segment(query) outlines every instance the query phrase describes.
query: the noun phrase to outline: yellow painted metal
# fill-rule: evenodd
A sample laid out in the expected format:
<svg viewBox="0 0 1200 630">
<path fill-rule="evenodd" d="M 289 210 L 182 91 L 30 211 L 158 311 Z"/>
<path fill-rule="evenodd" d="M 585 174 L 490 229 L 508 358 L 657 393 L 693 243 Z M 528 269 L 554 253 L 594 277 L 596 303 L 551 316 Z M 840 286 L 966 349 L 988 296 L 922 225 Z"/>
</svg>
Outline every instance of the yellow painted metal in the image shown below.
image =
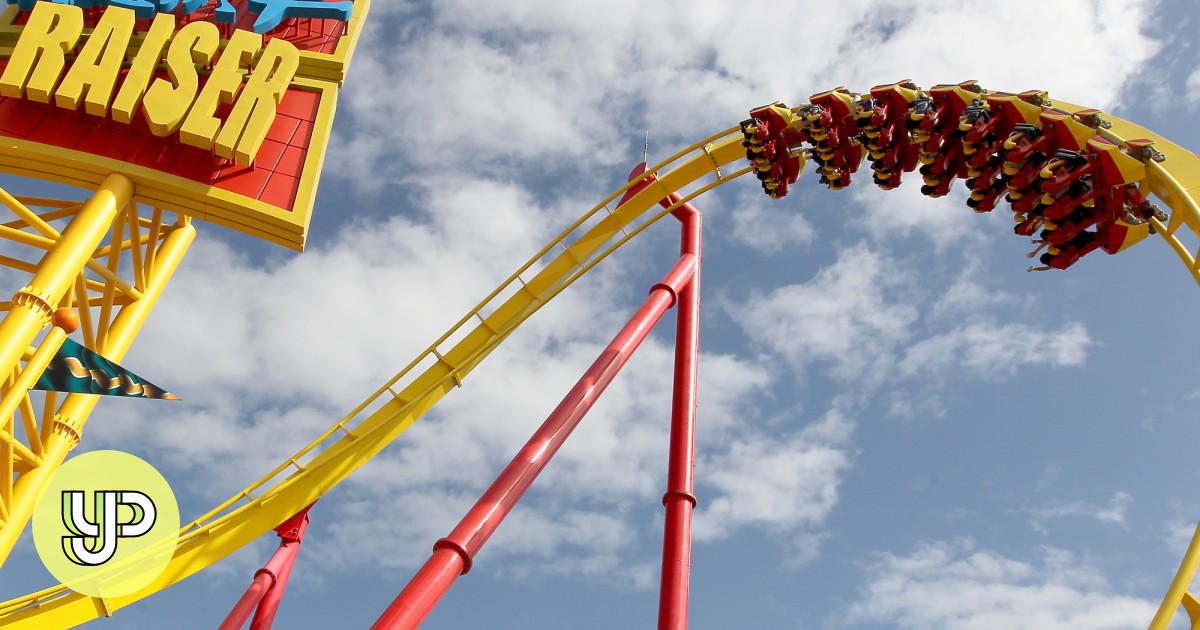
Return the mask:
<svg viewBox="0 0 1200 630">
<path fill-rule="evenodd" d="M 13 501 L 9 508 L 10 517 L 4 528 L 0 530 L 0 552 L 6 557 L 29 518 L 42 489 L 78 442 L 85 423 L 100 397 L 86 394 L 68 394 L 52 420 L 54 425 L 44 446 L 45 452 L 42 464 L 19 478 L 14 487 Z M 104 356 L 118 363 L 124 356 L 194 238 L 196 230 L 185 217 L 165 238 L 156 258 L 157 262 L 148 279 L 148 286 L 142 298 L 121 309 L 108 330 Z"/>
<path fill-rule="evenodd" d="M 39 440 L 43 445 L 49 441 L 54 428 L 52 420 L 57 407 L 57 392 L 51 391 L 46 392 L 43 407 L 43 413 L 42 417 L 52 421 L 42 423 L 40 430 Z M 44 453 L 44 445 L 42 452 Z"/>
<path fill-rule="evenodd" d="M 1191 622 L 1191 630 L 1200 630 L 1200 601 L 1190 592 L 1185 592 L 1181 603 L 1188 615 Z"/>
<path fill-rule="evenodd" d="M 44 219 L 31 211 L 24 203 L 8 194 L 6 190 L 0 189 L 0 203 L 7 207 L 12 211 L 24 222 L 31 226 L 41 234 L 46 237 L 51 238 L 58 238 L 59 233 L 46 223 Z"/>
<path fill-rule="evenodd" d="M 13 228 L 5 226 L 0 226 L 0 238 L 4 238 L 18 243 L 48 250 L 54 243 L 53 237 L 49 238 Z"/>
<path fill-rule="evenodd" d="M 1178 609 L 1190 595 L 1187 590 L 1197 569 L 1200 565 L 1200 524 L 1198 524 L 1184 557 L 1163 601 L 1150 624 L 1148 630 L 1165 630 Z M 1195 598 L 1191 597 L 1190 605 L 1186 608 L 1191 618 L 1192 628 L 1200 627 L 1200 615 L 1194 614 Z"/>
<path fill-rule="evenodd" d="M 77 212 L 81 204 L 77 203 L 67 203 L 67 204 L 50 211 L 45 212 L 35 215 L 44 222 L 54 221 L 72 215 Z M 24 197 L 18 197 L 17 200 L 26 205 L 52 207 L 46 204 L 56 204 L 63 203 L 59 200 L 52 200 L 48 199 Z M 29 224 L 26 220 L 17 219 L 3 224 L 4 226 L 16 228 Z"/>
<path fill-rule="evenodd" d="M 41 330 L 49 324 L 52 313 L 71 289 L 93 252 L 108 230 L 118 210 L 124 207 L 133 194 L 131 181 L 115 173 L 107 178 L 84 205 L 66 230 L 61 235 L 46 226 L 40 228 L 58 239 L 40 261 L 31 282 L 16 294 L 9 306 L 8 314 L 0 324 L 0 374 L 15 374 L 27 348 Z M 47 458 L 34 455 L 29 449 L 13 440 L 13 413 L 26 393 L 13 387 L 7 394 L 3 407 L 9 412 L 2 416 L 6 429 L 0 437 L 4 444 L 1 453 L 5 467 L 0 496 L 5 508 L 5 524 L 0 530 L 0 559 L 7 557 L 29 517 L 36 496 L 13 484 L 13 458 L 18 457 L 36 470 L 49 469 Z M 25 212 L 13 210 L 38 230 L 40 220 L 25 208 Z M 23 383 L 41 373 L 41 369 L 24 371 L 17 383 Z M 48 339 L 52 344 L 58 335 L 52 334 Z"/>
<path fill-rule="evenodd" d="M 125 216 L 118 214 L 113 223 L 108 265 L 104 275 L 106 282 L 101 300 L 98 331 L 96 335 L 97 343 L 95 350 L 102 354 L 107 353 L 107 337 L 115 294 L 116 283 L 112 280 L 116 278 L 119 265 L 120 253 L 116 246 L 122 241 L 122 233 L 125 223 Z"/>
<path fill-rule="evenodd" d="M 151 271 L 138 253 L 130 255 L 143 264 L 148 286 L 141 292 L 117 276 L 117 260 L 124 250 L 141 246 L 141 239 L 119 240 L 121 230 L 113 229 L 113 243 L 107 247 L 108 265 L 101 265 L 93 256 L 113 223 L 138 223 L 130 200 L 134 192 L 130 180 L 119 174 L 107 178 L 105 184 L 75 214 L 74 219 L 48 250 L 36 269 L 32 286 L 51 286 L 39 292 L 48 296 L 39 305 L 38 327 L 26 333 L 32 339 L 57 305 L 70 306 L 78 297 L 79 313 L 86 345 L 95 348 L 97 343 L 106 345 L 106 356 L 117 361 L 123 356 L 195 234 L 189 220 L 184 218 L 168 235 L 158 253 L 158 262 Z M 30 361 L 0 403 L 0 416 L 11 423 L 16 408 L 22 412 L 29 449 L 20 444 L 4 444 L 5 450 L 22 459 L 15 471 L 21 473 L 4 503 L 4 524 L 0 529 L 0 558 L 6 558 L 30 515 L 42 487 L 78 441 L 83 426 L 98 397 L 70 394 L 59 408 L 54 394 L 46 397 L 40 428 L 33 421 L 33 407 L 26 393 L 66 336 L 62 330 L 54 327 L 32 357 L 25 357 L 28 347 L 21 354 Z M 110 324 L 108 315 L 102 312 L 95 330 L 89 290 L 99 291 L 102 305 L 124 306 Z M 84 268 L 96 273 L 103 269 L 104 284 L 84 278 Z M 21 305 L 20 295 L 10 305 L 10 319 Z M 63 264 L 63 248 L 71 249 L 70 264 Z M 0 442 L 12 435 L 9 429 L 0 436 Z M 64 208 L 79 204 L 63 203 Z"/>
<path fill-rule="evenodd" d="M 12 417 L 10 416 L 6 421 L 6 425 L 4 429 L 0 429 L 0 441 L 9 452 L 8 460 L 21 460 L 36 465 L 40 464 L 42 460 L 14 437 L 14 431 L 12 425 Z M 9 503 L 10 495 L 5 495 L 5 504 Z"/>
<path fill-rule="evenodd" d="M 620 207 L 610 207 L 632 184 L 622 187 L 573 223 L 393 378 L 342 419 L 264 477 L 183 528 L 181 541 L 167 570 L 153 583 L 133 595 L 100 601 L 56 587 L 0 604 L 0 623 L 16 628 L 73 626 L 116 611 L 204 569 L 258 537 L 329 490 L 380 451 L 454 388 L 524 321 L 615 250 L 669 212 L 657 203 L 669 193 L 683 190 L 707 174 L 715 177 L 683 198 L 682 203 L 752 170 L 748 166 L 723 175 L 720 169 L 745 157 L 739 128 L 713 135 L 651 168 L 663 176 Z M 1200 184 L 1200 159 L 1138 126 L 1114 118 L 1111 139 L 1149 137 L 1168 158 L 1165 166 L 1149 165 L 1146 186 L 1172 209 L 1171 223 L 1186 224 L 1200 235 L 1200 218 L 1192 195 Z M 52 461 L 68 430 L 47 445 L 47 459 Z M 63 415 L 63 427 L 78 429 L 72 413 Z M 1077 112 L 1080 108 L 1059 102 L 1055 107 Z M 156 285 L 148 280 L 147 300 Z M 149 239 L 156 240 L 157 217 Z M 168 255 L 166 242 L 157 256 Z M 451 337 L 461 340 L 444 349 Z M 367 415 L 364 411 L 381 404 L 377 410 Z M 152 248 L 145 263 L 151 266 Z M 86 299 L 85 290 L 75 294 Z"/>
<path fill-rule="evenodd" d="M 92 271 L 109 283 L 119 291 L 136 300 L 142 297 L 141 291 L 136 288 L 132 285 L 118 276 L 113 269 L 104 267 L 94 259 L 89 259 L 86 264 L 88 270 Z M 111 246 L 102 249 L 108 250 L 110 256 L 114 254 L 118 255 L 123 250 L 119 245 L 115 249 Z"/>
<path fill-rule="evenodd" d="M 27 393 L 37 380 L 66 338 L 66 332 L 55 326 L 48 334 L 0 401 L 0 418 L 11 418 L 23 401 L 27 401 Z M 23 445 L 18 443 L 13 445 L 22 458 L 34 465 L 39 465 L 43 462 L 40 454 L 45 450 L 41 438 L 35 427 L 26 426 L 26 432 L 32 444 L 28 449 Z M 10 436 L 0 435 L 0 440 L 12 440 Z"/>
<path fill-rule="evenodd" d="M 0 401 L 0 418 L 9 418 L 17 411 L 18 407 L 28 402 L 27 393 L 45 369 L 66 338 L 66 332 L 61 328 L 53 327 L 15 380 L 13 384 Z M 44 452 L 44 445 L 37 427 L 32 424 L 32 413 L 26 413 L 27 424 L 25 428 L 30 444 L 29 450 L 37 457 L 27 459 L 34 465 L 42 464 L 40 455 Z"/>
<path fill-rule="evenodd" d="M 105 179 L 101 186 L 39 263 L 37 272 L 30 283 L 15 295 L 8 314 L 0 324 L 0 373 L 7 374 L 15 370 L 25 349 L 49 322 L 53 311 L 66 293 L 109 228 L 118 209 L 123 207 L 132 195 L 132 183 L 117 173 Z M 0 545 L 0 555 L 6 555 L 8 550 Z"/>
<path fill-rule="evenodd" d="M 3 429 L 0 433 L 3 443 L 0 453 L 0 464 L 4 465 L 0 473 L 0 504 L 7 506 L 11 504 L 13 493 L 13 483 L 14 467 L 19 455 L 16 448 L 19 444 L 13 439 L 14 427 L 12 416 L 3 421 Z M 10 517 L 6 512 L 5 517 L 7 521 Z"/>
</svg>

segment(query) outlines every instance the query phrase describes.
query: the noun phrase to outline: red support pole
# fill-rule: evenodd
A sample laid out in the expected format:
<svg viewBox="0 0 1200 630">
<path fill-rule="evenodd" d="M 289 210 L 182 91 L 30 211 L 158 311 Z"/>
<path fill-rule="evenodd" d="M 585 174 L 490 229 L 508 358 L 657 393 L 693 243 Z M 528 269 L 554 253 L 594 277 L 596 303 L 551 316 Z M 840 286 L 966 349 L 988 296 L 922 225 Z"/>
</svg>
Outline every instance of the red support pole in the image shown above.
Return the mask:
<svg viewBox="0 0 1200 630">
<path fill-rule="evenodd" d="M 252 613 L 255 613 L 250 630 L 269 630 L 288 580 L 309 521 L 307 514 L 312 504 L 274 528 L 281 540 L 279 547 L 265 566 L 257 571 L 250 586 L 219 627 L 219 630 L 240 630 Z"/>
<path fill-rule="evenodd" d="M 698 379 L 702 214 L 689 204 L 684 204 L 672 212 L 682 223 L 681 254 L 696 256 L 697 262 L 694 278 L 679 295 L 673 392 L 667 491 L 662 500 L 666 510 L 659 609 L 659 630 L 686 630 L 689 598 L 691 540 L 691 521 L 696 502 L 694 494 L 695 430 Z M 661 203 L 666 206 L 680 201 L 678 195 L 673 194 Z"/>
<path fill-rule="evenodd" d="M 702 227 L 702 214 L 689 203 L 684 203 L 671 212 L 681 223 L 681 254 L 696 256 L 697 263 L 693 281 L 680 292 L 678 313 L 667 490 L 662 500 L 666 511 L 659 607 L 659 630 L 686 630 L 687 624 L 690 578 L 691 528 L 693 511 L 697 503 L 694 494 L 695 430 L 698 379 L 700 282 Z M 657 180 L 655 173 L 647 173 L 647 165 L 643 162 L 633 169 L 628 180 L 641 180 L 626 192 L 622 203 Z M 659 203 L 667 209 L 680 201 L 681 197 L 673 192 Z"/>
<path fill-rule="evenodd" d="M 219 630 L 240 630 L 255 609 L 265 593 L 272 585 L 273 576 L 260 570 L 255 575 L 251 585 L 237 603 L 219 627 Z M 276 556 L 282 551 L 276 551 Z"/>
<path fill-rule="evenodd" d="M 473 557 L 520 498 L 665 312 L 693 279 L 698 260 L 695 255 L 685 254 L 663 281 L 653 286 L 647 300 L 613 340 L 449 536 L 438 541 L 430 558 L 372 627 L 373 630 L 412 629 L 420 624 L 458 576 L 470 570 Z"/>
<path fill-rule="evenodd" d="M 293 546 L 294 551 L 290 553 L 276 575 L 276 584 L 264 594 L 251 621 L 250 630 L 270 630 L 283 595 L 285 591 L 298 554 L 299 541 L 286 543 Z M 307 518 L 304 522 L 305 529 L 307 525 Z"/>
</svg>

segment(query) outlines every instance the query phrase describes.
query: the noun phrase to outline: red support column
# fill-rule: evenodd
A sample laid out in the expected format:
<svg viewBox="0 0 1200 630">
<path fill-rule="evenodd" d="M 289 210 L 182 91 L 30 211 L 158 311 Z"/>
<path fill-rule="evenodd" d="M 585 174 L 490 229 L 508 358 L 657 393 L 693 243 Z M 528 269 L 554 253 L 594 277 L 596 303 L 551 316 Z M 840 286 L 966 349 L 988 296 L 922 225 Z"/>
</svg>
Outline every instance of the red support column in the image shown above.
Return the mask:
<svg viewBox="0 0 1200 630">
<path fill-rule="evenodd" d="M 283 595 L 286 589 L 298 552 L 299 540 L 292 543 L 284 543 L 293 545 L 294 551 L 288 555 L 275 577 L 275 585 L 264 594 L 250 623 L 250 630 L 270 630 Z M 308 522 L 306 517 L 302 527 L 306 528 Z M 299 535 L 303 536 L 303 529 Z"/>
<path fill-rule="evenodd" d="M 255 609 L 265 593 L 273 584 L 272 575 L 261 570 L 255 574 L 251 585 L 237 603 L 219 627 L 219 630 L 240 630 Z M 275 555 L 280 554 L 282 550 L 278 550 Z"/>
<path fill-rule="evenodd" d="M 686 630 L 687 624 L 690 576 L 691 521 L 696 502 L 694 493 L 695 430 L 698 368 L 702 214 L 689 204 L 684 204 L 672 212 L 682 223 L 681 254 L 696 256 L 697 263 L 693 279 L 679 295 L 667 491 L 662 500 L 666 510 L 659 609 L 659 630 Z M 679 201 L 678 195 L 673 194 L 662 202 L 665 207 Z"/>
<path fill-rule="evenodd" d="M 250 630 L 269 630 L 287 583 L 309 521 L 307 514 L 312 505 L 310 505 L 274 529 L 281 539 L 279 547 L 265 566 L 256 572 L 251 584 L 219 627 L 219 630 L 240 630 L 252 613 L 255 613 Z"/>
<path fill-rule="evenodd" d="M 695 255 L 685 254 L 663 281 L 653 286 L 647 300 L 613 340 L 449 536 L 436 542 L 432 556 L 373 626 L 373 630 L 411 629 L 417 627 L 437 603 L 458 576 L 470 570 L 473 557 L 520 498 L 665 312 L 692 281 L 699 260 Z"/>
<path fill-rule="evenodd" d="M 692 514 L 697 502 L 694 495 L 695 429 L 698 381 L 699 325 L 702 219 L 701 213 L 689 203 L 684 203 L 671 212 L 681 223 L 681 255 L 695 256 L 697 261 L 693 279 L 679 294 L 667 491 L 662 500 L 666 510 L 659 609 L 658 630 L 687 630 L 690 577 L 691 530 Z M 647 164 L 641 163 L 629 175 L 629 181 L 640 179 L 639 183 L 629 189 L 622 199 L 622 203 L 657 180 L 656 174 L 647 172 Z M 679 194 L 671 193 L 659 203 L 667 209 L 681 200 Z"/>
</svg>

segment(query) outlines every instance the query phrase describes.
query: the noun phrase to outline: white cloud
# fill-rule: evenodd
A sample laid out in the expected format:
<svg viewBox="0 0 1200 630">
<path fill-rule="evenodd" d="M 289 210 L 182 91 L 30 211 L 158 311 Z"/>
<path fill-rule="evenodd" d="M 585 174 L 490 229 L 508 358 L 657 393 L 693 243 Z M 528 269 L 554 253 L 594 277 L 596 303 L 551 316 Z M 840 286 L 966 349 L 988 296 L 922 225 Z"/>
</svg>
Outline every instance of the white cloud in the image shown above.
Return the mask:
<svg viewBox="0 0 1200 630">
<path fill-rule="evenodd" d="M 979 322 L 958 327 L 948 332 L 923 339 L 907 348 L 897 367 L 902 374 L 912 376 L 939 373 L 965 368 L 977 376 L 985 378 L 1014 374 L 1018 368 L 1028 365 L 1079 366 L 1086 360 L 1086 351 L 1092 342 L 1082 324 L 1077 322 L 1068 323 L 1058 330 L 1040 330 L 1021 323 L 998 324 Z"/>
<path fill-rule="evenodd" d="M 1167 531 L 1164 542 L 1168 550 L 1174 554 L 1178 554 L 1181 558 L 1187 549 L 1196 531 L 1197 525 L 1195 522 L 1181 519 L 1175 519 L 1168 522 L 1166 526 Z"/>
<path fill-rule="evenodd" d="M 727 219 L 732 225 L 730 236 L 734 241 L 767 254 L 772 254 L 801 245 L 811 244 L 816 235 L 815 230 L 800 211 L 789 205 L 778 203 L 771 203 L 767 197 L 756 190 L 743 191 L 738 197 L 737 207 Z"/>
<path fill-rule="evenodd" d="M 918 273 L 905 266 L 912 262 L 896 260 L 860 244 L 842 251 L 837 262 L 823 269 L 807 283 L 781 287 L 764 296 L 750 297 L 731 314 L 750 338 L 770 352 L 786 358 L 799 372 L 816 362 L 829 364 L 832 377 L 855 382 L 868 389 L 884 378 L 927 378 L 966 371 L 977 377 L 990 378 L 1009 375 L 1026 365 L 1081 366 L 1092 342 L 1084 325 L 1071 321 L 1054 330 L 1016 322 L 998 323 L 980 314 L 1006 298 L 1001 293 L 969 303 L 970 298 L 987 292 L 981 285 L 959 279 L 934 304 L 931 310 L 937 318 L 958 310 L 962 323 L 944 332 L 935 324 L 923 335 L 922 295 L 908 290 Z"/>
<path fill-rule="evenodd" d="M 419 222 L 395 217 L 366 229 L 349 228 L 327 247 L 262 268 L 255 267 L 220 243 L 202 240 L 177 275 L 157 317 L 144 333 L 145 347 L 172 348 L 172 353 L 155 352 L 148 357 L 156 371 L 175 378 L 204 365 L 204 373 L 189 377 L 186 387 L 199 388 L 221 386 L 243 389 L 258 399 L 287 394 L 346 405 L 397 365 L 396 352 L 410 357 L 502 278 L 500 269 L 515 268 L 520 260 L 517 249 L 531 250 L 537 231 L 537 207 L 493 192 L 489 210 L 510 226 L 503 243 L 491 243 L 481 229 L 463 220 L 462 212 L 473 212 L 470 197 L 442 204 L 434 223 Z M 483 244 L 474 248 L 448 246 L 459 242 Z M 315 366 L 338 366 L 333 371 Z"/>
<path fill-rule="evenodd" d="M 1039 87 L 1081 104 L 1103 108 L 1115 105 L 1121 82 L 1158 49 L 1140 30 L 1147 20 L 1147 4 L 1113 0 L 1067 0 L 1050 4 L 1029 0 L 1000 3 L 915 4 L 893 0 L 861 0 L 821 6 L 757 2 L 731 4 L 714 0 L 646 4 L 628 0 L 585 8 L 541 0 L 482 4 L 460 0 L 435 5 L 427 16 L 400 7 L 384 11 L 359 48 L 342 104 L 354 119 L 353 130 L 338 137 L 329 165 L 339 174 L 373 186 L 435 170 L 463 170 L 468 177 L 484 173 L 512 173 L 531 165 L 546 173 L 567 167 L 583 170 L 636 161 L 632 147 L 647 127 L 667 144 L 681 146 L 739 121 L 750 108 L 779 99 L 795 104 L 811 94 L 845 84 L 857 90 L 910 77 L 925 85 L 976 78 L 991 89 L 1018 91 Z M 1084 65 L 1060 62 L 1043 46 L 1025 44 L 1032 14 L 1055 27 L 1056 50 L 1072 50 L 1072 58 L 1089 60 Z M 971 42 L 1005 42 L 1003 56 L 940 33 L 967 33 Z M 821 25 L 797 31 L 796 24 Z"/>
<path fill-rule="evenodd" d="M 1027 366 L 1076 367 L 1082 365 L 1093 342 L 1082 322 L 1070 322 L 1054 325 L 1001 321 L 1005 315 L 1029 317 L 1029 305 L 977 278 L 982 261 L 971 255 L 953 280 L 944 280 L 949 270 L 939 268 L 919 269 L 927 260 L 913 257 L 901 258 L 885 253 L 887 246 L 860 244 L 841 250 L 837 259 L 805 283 L 778 287 L 768 293 L 725 299 L 724 309 L 769 361 L 779 359 L 803 382 L 809 369 L 820 369 L 854 395 L 883 396 L 889 418 L 943 418 L 955 392 L 945 384 L 966 378 L 993 381 L 1006 379 Z"/>
<path fill-rule="evenodd" d="M 1188 76 L 1185 84 L 1186 90 L 1185 98 L 1193 110 L 1200 104 L 1200 69 L 1196 69 Z"/>
<path fill-rule="evenodd" d="M 764 296 L 751 297 L 733 316 L 755 343 L 785 358 L 799 370 L 816 361 L 832 364 L 831 373 L 839 379 L 873 381 L 887 373 L 894 360 L 894 348 L 911 335 L 910 326 L 917 320 L 918 310 L 910 304 L 891 298 L 890 291 L 909 279 L 888 258 L 861 244 L 842 251 L 834 264 L 823 269 L 808 283 L 781 287 Z"/>
<path fill-rule="evenodd" d="M 865 217 L 854 226 L 870 235 L 873 241 L 883 246 L 895 246 L 897 241 L 908 238 L 915 233 L 923 234 L 932 240 L 937 251 L 960 250 L 969 245 L 978 245 L 984 239 L 984 231 L 979 228 L 990 216 L 979 216 L 966 205 L 966 188 L 958 183 L 949 196 L 932 200 L 920 192 L 921 176 L 916 172 L 906 175 L 899 188 L 887 192 L 869 183 L 869 173 L 864 173 L 862 185 L 853 187 L 851 193 L 855 201 L 866 208 Z M 1006 211 L 1006 207 L 1002 205 L 999 211 Z"/>
<path fill-rule="evenodd" d="M 1133 503 L 1133 497 L 1128 493 L 1121 491 L 1116 491 L 1104 506 L 1088 502 L 1075 502 L 1050 504 L 1030 509 L 1031 525 L 1035 530 L 1044 534 L 1048 533 L 1049 522 L 1063 518 L 1086 518 L 1093 519 L 1100 523 L 1114 525 L 1124 525 L 1129 506 Z"/>
<path fill-rule="evenodd" d="M 1051 98 L 1060 97 L 1075 103 L 1105 109 L 1116 104 L 1121 82 L 1158 50 L 1158 44 L 1142 32 L 1153 3 L 1116 0 L 1072 0 L 1050 3 L 1028 0 L 999 3 L 963 2 L 946 5 L 889 1 L 856 3 L 862 9 L 857 27 L 852 31 L 853 47 L 845 46 L 839 55 L 830 57 L 829 70 L 840 83 L 865 88 L 907 77 L 925 85 L 975 79 L 988 89 L 1019 92 L 1030 89 L 1048 89 Z M 1056 50 L 1071 50 L 1089 61 L 1084 68 L 1052 58 L 1055 53 L 1026 39 L 1032 15 L 1041 24 L 1053 24 Z M 963 45 L 962 40 L 938 34 L 958 33 L 974 42 L 993 42 L 1004 47 L 1004 55 L 990 54 L 984 46 Z"/>
<path fill-rule="evenodd" d="M 849 610 L 849 622 L 873 621 L 907 629 L 945 628 L 990 630 L 994 628 L 1037 628 L 1042 630 L 1087 628 L 1109 630 L 1144 627 L 1158 606 L 1153 602 L 1116 592 L 1098 568 L 1066 551 L 1044 547 L 1037 562 L 1020 561 L 991 551 L 977 549 L 970 539 L 950 542 L 921 543 L 907 556 L 884 554 L 867 568 L 867 581 L 860 598 Z"/>
<path fill-rule="evenodd" d="M 389 76 L 404 78 L 396 81 L 351 80 L 343 98 L 359 129 L 349 137 L 340 137 L 332 147 L 332 171 L 370 186 L 409 179 L 427 172 L 442 172 L 457 179 L 479 176 L 483 164 L 490 164 L 492 172 L 513 174 L 516 163 L 543 162 L 548 168 L 561 161 L 613 163 L 620 135 L 610 119 L 591 115 L 616 95 L 599 88 L 617 69 L 604 70 L 598 65 L 610 61 L 605 55 L 597 55 L 584 64 L 592 75 L 585 74 L 568 65 L 576 54 L 568 38 L 552 35 L 509 45 L 489 42 L 483 34 L 434 29 L 418 36 L 419 44 L 397 51 L 387 44 L 364 45 L 367 53 L 355 60 L 355 78 Z"/>
<path fill-rule="evenodd" d="M 888 416 L 907 419 L 923 417 L 940 418 L 945 416 L 947 399 L 954 396 L 953 389 L 945 387 L 948 383 L 966 378 L 995 382 L 1013 376 L 1020 370 L 1031 366 L 1078 367 L 1085 362 L 1088 349 L 1093 343 L 1084 326 L 1078 322 L 1070 322 L 1057 329 L 1036 327 L 1020 322 L 998 323 L 991 317 L 978 314 L 988 308 L 988 299 L 975 305 L 976 312 L 962 316 L 968 321 L 943 332 L 934 332 L 896 351 L 897 355 L 888 393 Z M 943 301 L 935 303 L 934 313 Z"/>
<path fill-rule="evenodd" d="M 987 285 L 987 278 L 979 278 L 983 271 L 983 264 L 975 259 L 970 259 L 962 271 L 933 305 L 930 310 L 930 315 L 933 319 L 941 321 L 954 321 L 1015 302 L 1017 298 L 1009 293 Z"/>
<path fill-rule="evenodd" d="M 654 584 L 658 568 L 639 561 L 647 544 L 653 549 L 661 538 L 661 509 L 657 500 L 663 491 L 669 409 L 670 349 L 650 340 L 571 437 L 477 560 L 491 572 L 516 575 L 575 574 L 622 581 L 643 588 Z M 498 356 L 471 391 L 444 401 L 437 411 L 351 479 L 339 505 L 345 505 L 320 544 L 319 557 L 331 566 L 401 569 L 424 561 L 431 542 L 447 534 L 537 425 L 586 364 L 583 350 L 563 359 L 545 358 L 536 367 Z M 750 396 L 766 383 L 761 373 L 728 357 L 705 357 L 704 397 L 699 404 L 701 457 L 697 467 L 701 505 L 693 523 L 697 542 L 721 540 L 746 527 L 764 527 L 778 536 L 792 566 L 815 558 L 824 535 L 819 529 L 836 502 L 839 479 L 851 463 L 847 447 L 854 426 L 840 407 L 782 441 L 751 428 L 744 413 L 722 416 L 722 409 L 753 410 Z M 532 397 L 518 382 L 540 377 L 544 395 Z M 380 559 L 375 541 L 388 540 L 396 553 Z M 529 356 L 520 347 L 514 354 Z"/>
<path fill-rule="evenodd" d="M 756 432 L 744 435 L 733 443 L 728 451 L 698 466 L 707 482 L 717 488 L 718 496 L 698 509 L 694 529 L 696 540 L 712 540 L 727 536 L 741 526 L 756 525 L 781 533 L 796 532 L 802 528 L 821 525 L 836 504 L 841 476 L 852 464 L 847 447 L 854 425 L 844 409 L 835 406 L 822 419 L 791 436 L 772 436 Z M 796 538 L 793 557 L 796 562 L 803 562 L 815 557 L 820 539 L 802 531 Z"/>
<path fill-rule="evenodd" d="M 1064 469 L 1062 463 L 1055 461 L 1051 461 L 1045 465 L 1035 485 L 1035 490 L 1042 492 L 1058 487 L 1062 480 Z"/>
</svg>

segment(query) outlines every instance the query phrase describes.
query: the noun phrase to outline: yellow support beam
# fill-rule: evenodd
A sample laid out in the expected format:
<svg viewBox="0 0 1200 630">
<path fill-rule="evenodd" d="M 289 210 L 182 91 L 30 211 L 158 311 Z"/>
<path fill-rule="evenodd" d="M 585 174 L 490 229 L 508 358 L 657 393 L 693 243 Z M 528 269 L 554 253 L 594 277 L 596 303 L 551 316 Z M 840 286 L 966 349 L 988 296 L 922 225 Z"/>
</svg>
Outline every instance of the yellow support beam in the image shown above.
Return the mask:
<svg viewBox="0 0 1200 630">
<path fill-rule="evenodd" d="M 27 400 L 27 394 L 65 340 L 68 334 L 61 328 L 53 327 L 30 360 L 15 380 L 13 385 L 0 401 L 0 418 L 9 419 L 16 411 L 23 401 Z M 39 454 L 45 449 L 40 434 L 36 427 L 25 426 L 30 441 L 33 454 Z M 41 457 L 23 457 L 32 462 L 37 463 Z"/>
<path fill-rule="evenodd" d="M 60 235 L 56 230 L 19 200 L 10 195 L 2 189 L 0 189 L 0 203 L 8 208 L 19 217 L 22 222 L 32 227 L 46 238 L 57 239 Z"/>
<path fill-rule="evenodd" d="M 39 332 L 49 324 L 53 313 L 80 275 L 95 250 L 108 232 L 119 210 L 123 209 L 133 195 L 132 181 L 120 174 L 112 174 L 106 178 L 38 264 L 38 270 L 28 285 L 16 293 L 6 317 L 0 323 L 0 373 L 10 374 L 15 371 L 27 347 L 32 344 Z M 0 567 L 7 557 L 30 516 L 36 494 L 21 490 L 19 480 L 7 505 L 9 518 L 0 532 Z M 43 459 L 43 464 L 20 478 L 36 475 L 45 481 L 62 459 L 47 467 L 50 460 Z M 10 451 L 7 443 L 3 451 Z"/>
<path fill-rule="evenodd" d="M 1177 610 L 1189 595 L 1187 590 L 1200 564 L 1200 524 L 1198 524 L 1184 557 L 1163 601 L 1150 624 L 1147 630 L 1166 630 Z M 1192 615 L 1192 627 L 1196 628 L 1200 618 Z M 1188 613 L 1192 614 L 1192 609 L 1188 607 Z M 1191 604 L 1195 601 L 1193 596 Z"/>
</svg>

